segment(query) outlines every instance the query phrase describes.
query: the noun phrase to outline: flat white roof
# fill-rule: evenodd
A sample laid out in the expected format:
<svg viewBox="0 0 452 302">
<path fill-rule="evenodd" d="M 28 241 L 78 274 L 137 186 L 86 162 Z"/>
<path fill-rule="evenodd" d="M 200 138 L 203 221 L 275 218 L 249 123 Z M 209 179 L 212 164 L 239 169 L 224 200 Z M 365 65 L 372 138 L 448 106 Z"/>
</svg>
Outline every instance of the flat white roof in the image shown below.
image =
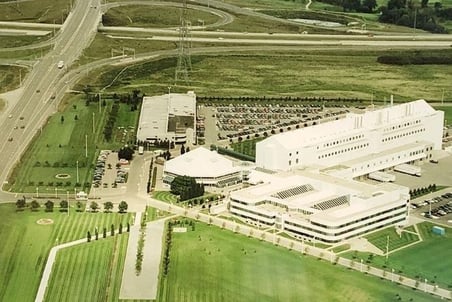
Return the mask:
<svg viewBox="0 0 452 302">
<path fill-rule="evenodd" d="M 152 138 L 162 138 L 166 137 L 168 129 L 168 119 L 170 115 L 181 116 L 194 116 L 196 112 L 196 96 L 193 92 L 189 92 L 186 94 L 172 93 L 158 96 L 144 97 L 142 104 L 137 137 L 140 140 L 146 140 L 147 137 Z"/>
<path fill-rule="evenodd" d="M 216 151 L 211 151 L 203 147 L 194 149 L 166 162 L 164 167 L 164 171 L 170 173 L 182 176 L 189 176 L 197 178 L 219 177 L 225 175 L 235 173 L 240 171 L 239 167 L 233 165 L 232 161 L 220 155 Z"/>
<path fill-rule="evenodd" d="M 370 184 L 357 181 L 344 179 L 314 171 L 304 170 L 294 170 L 296 171 L 262 175 L 262 179 L 265 183 L 237 191 L 231 192 L 231 198 L 251 203 L 265 200 L 270 201 L 276 201 L 280 204 L 287 206 L 288 210 L 295 209 L 302 209 L 314 213 L 308 218 L 317 221 L 323 221 L 327 224 L 338 223 L 351 217 L 377 208 L 391 205 L 395 201 L 399 201 L 401 192 L 409 193 L 407 188 L 389 183 Z M 304 193 L 285 198 L 275 198 L 274 195 L 282 191 L 302 185 L 311 185 L 313 189 Z M 326 201 L 336 199 L 344 196 L 349 200 L 345 205 L 337 206 L 324 210 L 312 207 Z M 253 180 L 258 181 L 260 173 L 265 174 L 254 170 Z M 270 207 L 276 212 L 285 212 L 282 208 Z M 257 208 L 263 208 L 269 211 L 269 207 L 257 206 Z M 289 214 L 297 215 L 297 212 L 289 212 Z"/>
<path fill-rule="evenodd" d="M 356 133 L 362 133 L 362 128 L 372 129 L 372 128 L 399 123 L 400 121 L 418 116 L 423 116 L 434 113 L 437 111 L 429 105 L 424 99 L 411 102 L 389 106 L 379 109 L 367 111 L 363 113 L 348 113 L 345 117 L 341 119 L 318 124 L 313 126 L 302 128 L 296 130 L 273 135 L 261 142 L 256 144 L 267 144 L 269 147 L 272 141 L 277 146 L 281 145 L 288 149 L 295 149 L 300 147 L 328 141 L 332 138 L 336 138 L 342 136 L 352 136 Z"/>
</svg>

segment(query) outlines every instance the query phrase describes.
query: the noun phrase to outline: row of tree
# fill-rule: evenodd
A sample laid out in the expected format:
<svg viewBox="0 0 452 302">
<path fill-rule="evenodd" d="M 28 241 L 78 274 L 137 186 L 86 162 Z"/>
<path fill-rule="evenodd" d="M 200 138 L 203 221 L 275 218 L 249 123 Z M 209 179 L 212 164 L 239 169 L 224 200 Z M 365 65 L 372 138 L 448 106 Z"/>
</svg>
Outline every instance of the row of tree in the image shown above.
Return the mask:
<svg viewBox="0 0 452 302">
<path fill-rule="evenodd" d="M 114 224 L 111 224 L 110 233 L 111 237 L 115 235 L 115 228 Z M 94 232 L 95 240 L 98 240 L 99 238 L 99 232 L 97 226 Z M 119 223 L 118 234 L 122 234 L 123 232 L 123 225 L 121 222 Z M 87 231 L 87 240 L 89 243 L 92 239 L 92 235 L 90 231 Z M 102 237 L 105 238 L 107 237 L 107 229 L 108 228 L 104 227 Z M 130 232 L 130 225 L 128 222 L 126 225 L 126 232 Z"/>
<path fill-rule="evenodd" d="M 32 211 L 36 211 L 42 206 L 37 200 L 32 200 L 28 205 L 25 197 L 16 200 L 16 207 L 17 211 L 22 211 L 29 206 Z M 61 200 L 59 203 L 59 212 L 67 212 L 69 208 L 69 204 L 67 200 Z M 44 204 L 46 212 L 53 212 L 54 210 L 55 204 L 52 200 L 47 200 Z M 121 201 L 118 206 L 118 213 L 126 213 L 128 208 L 127 202 Z M 108 213 L 112 212 L 114 207 L 112 202 L 104 202 L 104 212 Z M 100 208 L 99 204 L 94 201 L 90 203 L 90 208 L 91 212 L 97 212 Z M 84 204 L 80 201 L 76 201 L 76 211 L 80 212 L 83 211 Z"/>
<path fill-rule="evenodd" d="M 449 15 L 449 10 L 444 11 L 441 7 L 441 3 L 437 2 L 435 3 L 434 8 L 428 7 L 428 0 L 421 0 L 421 4 L 419 8 L 413 0 L 388 0 L 387 5 L 380 8 L 381 13 L 379 17 L 379 22 L 390 23 L 410 27 L 422 29 L 434 33 L 445 33 L 448 31 L 438 23 L 438 18 L 441 18 L 451 20 L 452 12 Z"/>
<path fill-rule="evenodd" d="M 112 137 L 113 129 L 115 125 L 115 123 L 119 113 L 119 104 L 115 102 L 112 106 L 111 110 L 110 110 L 108 119 L 106 123 L 105 122 L 104 130 L 103 134 L 106 141 L 110 141 Z"/>
<path fill-rule="evenodd" d="M 413 189 L 409 191 L 410 197 L 411 199 L 416 198 L 432 192 L 436 191 L 436 184 L 430 184 L 429 186 L 420 188 Z"/>
</svg>

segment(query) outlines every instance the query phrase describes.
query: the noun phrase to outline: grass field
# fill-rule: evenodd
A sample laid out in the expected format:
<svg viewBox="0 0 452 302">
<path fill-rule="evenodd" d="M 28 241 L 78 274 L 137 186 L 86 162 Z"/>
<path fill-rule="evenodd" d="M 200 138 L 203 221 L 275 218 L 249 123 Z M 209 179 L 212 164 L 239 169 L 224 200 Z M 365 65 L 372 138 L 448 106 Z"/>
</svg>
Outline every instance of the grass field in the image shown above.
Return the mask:
<svg viewBox="0 0 452 302">
<path fill-rule="evenodd" d="M 118 301 L 124 263 L 127 246 L 128 234 L 123 234 L 111 237 L 61 250 L 57 255 L 55 265 L 50 280 L 46 294 L 45 301 L 49 302 L 53 301 L 57 302 L 62 301 Z"/>
<path fill-rule="evenodd" d="M 273 53 L 262 51 L 257 54 L 249 54 L 192 56 L 191 85 L 178 85 L 178 91 L 195 90 L 198 95 L 257 95 L 276 96 L 286 95 L 358 98 L 372 99 L 379 101 L 389 100 L 390 94 L 393 94 L 396 102 L 412 100 L 422 98 L 429 100 L 441 100 L 443 87 L 448 87 L 448 66 L 428 65 L 393 66 L 376 63 L 377 56 L 390 52 L 372 52 L 337 50 L 302 49 L 296 53 L 290 52 Z M 176 58 L 169 58 L 131 66 L 117 78 L 117 86 L 112 86 L 110 90 L 138 88 L 147 94 L 158 94 L 167 90 L 167 86 L 173 84 Z M 102 77 L 89 77 L 94 86 L 105 87 L 123 68 L 117 67 L 103 72 Z M 445 100 L 452 99 L 452 91 L 445 90 Z"/>
<path fill-rule="evenodd" d="M 2 244 L 0 251 L 0 276 L 8 276 L 0 281 L 0 301 L 33 301 L 40 281 L 40 277 L 50 248 L 54 245 L 86 237 L 88 229 L 93 235 L 96 225 L 101 231 L 104 226 L 109 230 L 112 223 L 118 226 L 121 220 L 124 226 L 132 219 L 130 214 L 123 215 L 116 213 L 77 213 L 73 209 L 69 215 L 59 212 L 45 213 L 42 208 L 39 212 L 32 212 L 28 209 L 23 212 L 17 212 L 14 204 L 0 204 L 0 214 L 2 218 L 0 222 L 0 240 Z M 52 219 L 55 223 L 48 225 L 40 225 L 36 222 L 42 218 Z"/>
<path fill-rule="evenodd" d="M 22 74 L 22 79 L 26 77 L 25 76 L 28 72 L 26 68 L 19 67 L 15 66 L 4 65 L 0 65 L 0 93 L 6 92 L 18 88 L 20 84 L 20 74 Z M 0 106 L 0 111 L 2 108 L 2 106 Z"/>
<path fill-rule="evenodd" d="M 151 6 L 132 5 L 128 6 L 124 6 L 110 9 L 103 17 L 103 26 L 115 26 L 150 27 L 156 28 L 175 27 L 179 26 L 180 22 L 180 8 L 174 7 Z M 187 10 L 188 19 L 193 26 L 202 24 L 198 24 L 198 20 L 204 20 L 204 24 L 206 25 L 214 23 L 220 20 L 218 16 L 202 11 L 191 9 Z"/>
<path fill-rule="evenodd" d="M 107 113 L 112 104 L 111 100 L 106 102 L 106 107 L 101 107 L 100 113 L 96 102 L 86 106 L 83 96 L 76 96 L 69 100 L 66 109 L 51 117 L 41 133 L 39 133 L 22 158 L 22 164 L 14 170 L 7 188 L 17 192 L 36 192 L 36 188 L 39 187 L 39 192 L 44 195 L 54 194 L 56 188 L 64 193 L 68 190 L 72 192 L 75 187 L 87 191 L 90 183 L 93 170 L 92 164 L 98 151 L 102 149 L 116 149 L 123 145 L 124 134 L 117 127 L 121 126 L 131 130 L 129 126 L 136 128 L 139 111 L 131 112 L 129 106 L 125 104 L 120 104 L 119 117 L 114 129 L 112 142 L 105 142 L 102 134 Z M 70 174 L 70 179 L 57 179 L 56 175 L 61 173 Z M 95 134 L 92 130 L 93 120 L 93 113 L 95 120 Z M 79 180 L 77 185 L 77 160 L 78 162 Z M 20 128 L 15 131 L 26 131 Z M 87 137 L 87 146 L 84 142 Z M 87 147 L 87 158 L 85 153 Z"/>
<path fill-rule="evenodd" d="M 416 301 L 432 301 L 432 296 L 394 285 L 370 276 L 363 278 L 362 274 L 284 249 L 276 246 L 204 224 L 196 223 L 195 231 L 173 234 L 168 277 L 162 283 L 158 301 L 194 301 L 198 302 L 217 301 L 395 301 L 398 293 L 405 302 L 412 298 Z"/>
<path fill-rule="evenodd" d="M 0 4 L 0 21 L 15 21 L 26 22 L 49 23 L 54 23 L 61 24 L 62 19 L 64 20 L 70 10 L 70 6 L 73 0 L 41 0 L 37 1 L 20 1 L 16 3 L 8 3 Z"/>
<path fill-rule="evenodd" d="M 374 255 L 370 265 L 381 267 L 387 267 L 395 270 L 403 274 L 413 278 L 418 278 L 423 281 L 425 277 L 429 283 L 433 282 L 443 287 L 448 288 L 452 288 L 452 271 L 448 268 L 452 267 L 452 260 L 449 253 L 452 249 L 452 229 L 446 227 L 446 236 L 435 235 L 431 232 L 433 224 L 428 222 L 424 222 L 418 225 L 423 241 L 405 249 L 390 254 L 387 263 L 385 257 Z M 345 254 L 349 256 L 354 255 L 359 259 L 369 259 L 369 253 L 361 253 L 351 252 Z"/>
</svg>

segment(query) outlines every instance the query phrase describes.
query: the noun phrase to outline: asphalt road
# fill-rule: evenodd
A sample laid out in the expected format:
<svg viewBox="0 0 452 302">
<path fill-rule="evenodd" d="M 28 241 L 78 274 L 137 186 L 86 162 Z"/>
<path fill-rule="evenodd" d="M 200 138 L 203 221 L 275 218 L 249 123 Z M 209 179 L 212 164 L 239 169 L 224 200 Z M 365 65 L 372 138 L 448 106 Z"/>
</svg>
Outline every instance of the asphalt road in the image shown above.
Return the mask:
<svg viewBox="0 0 452 302">
<path fill-rule="evenodd" d="M 24 89 L 19 99 L 13 104 L 8 104 L 5 116 L 0 122 L 0 154 L 3 154 L 0 158 L 0 183 L 2 184 L 7 180 L 8 174 L 38 130 L 43 126 L 46 120 L 56 109 L 52 96 L 56 94 L 56 86 L 58 82 L 64 75 L 68 66 L 78 58 L 84 48 L 89 45 L 95 33 L 101 17 L 99 0 L 91 0 L 89 1 L 77 1 L 73 9 L 55 40 L 54 48 L 39 61 L 35 64 L 23 85 Z M 0 200 L 11 199 L 11 194 L 0 193 Z M 65 68 L 57 69 L 57 63 L 60 59 L 65 62 Z"/>
</svg>

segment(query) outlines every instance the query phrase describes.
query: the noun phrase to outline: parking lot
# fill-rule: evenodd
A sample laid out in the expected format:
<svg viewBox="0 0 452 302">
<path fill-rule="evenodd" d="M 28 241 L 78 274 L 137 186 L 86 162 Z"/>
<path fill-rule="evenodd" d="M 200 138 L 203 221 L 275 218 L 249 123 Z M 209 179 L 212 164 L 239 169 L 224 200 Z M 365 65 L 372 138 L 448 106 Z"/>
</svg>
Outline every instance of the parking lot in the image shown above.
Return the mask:
<svg viewBox="0 0 452 302">
<path fill-rule="evenodd" d="M 423 216 L 423 217 L 433 221 L 438 221 L 444 223 L 452 224 L 452 188 L 448 191 L 432 198 L 417 199 L 416 201 L 411 203 L 412 211 L 415 215 Z"/>
<path fill-rule="evenodd" d="M 94 172 L 92 185 L 93 187 L 91 192 L 97 196 L 104 195 L 108 193 L 120 193 L 116 189 L 124 186 L 127 180 L 128 174 L 128 162 L 124 162 L 120 163 L 118 160 L 117 153 L 112 152 L 107 150 L 102 150 L 96 162 L 96 166 Z"/>
</svg>

